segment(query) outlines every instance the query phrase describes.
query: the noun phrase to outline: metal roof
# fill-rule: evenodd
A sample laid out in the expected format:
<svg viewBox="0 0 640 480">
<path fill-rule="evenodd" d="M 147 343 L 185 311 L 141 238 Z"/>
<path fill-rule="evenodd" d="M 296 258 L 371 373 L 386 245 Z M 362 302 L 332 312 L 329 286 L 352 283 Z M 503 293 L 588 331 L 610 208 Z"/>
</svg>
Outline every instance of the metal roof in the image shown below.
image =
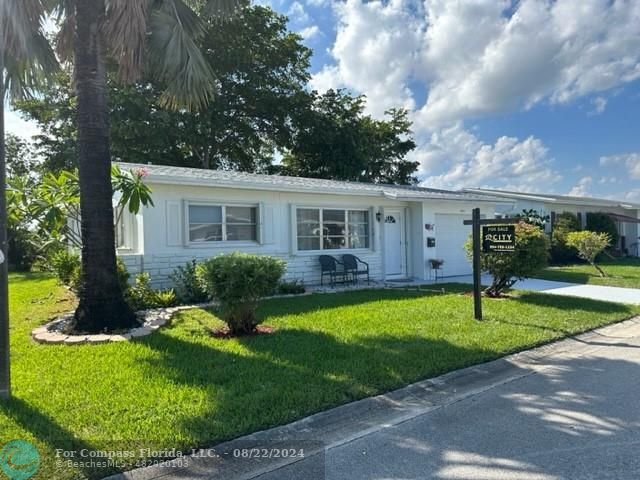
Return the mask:
<svg viewBox="0 0 640 480">
<path fill-rule="evenodd" d="M 494 197 L 500 197 L 514 199 L 519 199 L 537 201 L 559 204 L 570 204 L 587 206 L 606 207 L 615 207 L 634 210 L 640 208 L 640 204 L 608 199 L 589 197 L 582 197 L 541 193 L 536 193 L 518 192 L 502 190 L 481 188 L 470 188 L 463 191 L 476 194 L 485 194 Z"/>
<path fill-rule="evenodd" d="M 146 164 L 116 162 L 121 169 L 144 169 L 148 172 L 146 179 L 148 183 L 174 184 L 257 190 L 264 190 L 306 193 L 354 195 L 383 197 L 407 201 L 427 199 L 470 201 L 498 203 L 514 203 L 503 198 L 480 194 L 458 191 L 452 191 L 414 186 L 404 186 L 398 185 L 340 181 L 311 178 L 258 174 L 232 171 L 199 169 L 182 167 Z"/>
</svg>

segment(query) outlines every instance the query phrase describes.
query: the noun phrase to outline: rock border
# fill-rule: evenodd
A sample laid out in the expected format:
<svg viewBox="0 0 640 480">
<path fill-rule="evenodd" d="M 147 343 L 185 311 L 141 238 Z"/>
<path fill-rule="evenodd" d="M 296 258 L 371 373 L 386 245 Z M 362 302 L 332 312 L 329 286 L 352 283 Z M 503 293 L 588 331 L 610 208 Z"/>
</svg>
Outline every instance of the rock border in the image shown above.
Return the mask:
<svg viewBox="0 0 640 480">
<path fill-rule="evenodd" d="M 173 316 L 176 312 L 197 308 L 206 308 L 216 305 L 212 303 L 152 309 L 137 312 L 141 325 L 125 333 L 113 334 L 101 334 L 71 335 L 64 333 L 64 328 L 73 317 L 74 312 L 67 313 L 35 329 L 31 333 L 32 339 L 41 344 L 64 345 L 100 344 L 129 341 L 132 339 L 147 336 L 170 323 Z"/>
</svg>

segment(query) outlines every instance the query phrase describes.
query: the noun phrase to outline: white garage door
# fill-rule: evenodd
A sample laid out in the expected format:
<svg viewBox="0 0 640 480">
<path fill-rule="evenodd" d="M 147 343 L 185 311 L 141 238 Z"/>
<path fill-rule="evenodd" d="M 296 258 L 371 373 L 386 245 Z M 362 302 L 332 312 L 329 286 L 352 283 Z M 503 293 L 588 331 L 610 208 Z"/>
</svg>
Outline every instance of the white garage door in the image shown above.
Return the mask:
<svg viewBox="0 0 640 480">
<path fill-rule="evenodd" d="M 452 214 L 436 214 L 436 250 L 438 258 L 444 260 L 443 271 L 443 276 L 448 276 L 467 275 L 472 273 L 472 267 L 465 254 L 464 245 L 471 232 L 471 227 L 462 225 L 464 220 L 471 217 L 468 215 Z"/>
</svg>

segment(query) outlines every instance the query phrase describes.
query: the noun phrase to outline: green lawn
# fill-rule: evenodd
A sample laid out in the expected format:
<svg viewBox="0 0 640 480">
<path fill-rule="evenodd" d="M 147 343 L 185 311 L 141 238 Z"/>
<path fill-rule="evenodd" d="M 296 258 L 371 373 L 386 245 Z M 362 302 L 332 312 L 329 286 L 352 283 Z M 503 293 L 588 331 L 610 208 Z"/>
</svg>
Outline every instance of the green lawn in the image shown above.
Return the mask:
<svg viewBox="0 0 640 480">
<path fill-rule="evenodd" d="M 485 323 L 472 321 L 472 298 L 459 294 L 470 287 L 446 285 L 447 295 L 383 290 L 264 301 L 259 312 L 276 330 L 275 334 L 231 340 L 216 339 L 207 334 L 204 326 L 218 326 L 219 320 L 210 312 L 196 310 L 182 313 L 171 327 L 130 343 L 70 347 L 37 345 L 28 337 L 31 329 L 72 305 L 67 293 L 48 277 L 37 275 L 12 275 L 11 280 L 12 339 L 14 399 L 0 406 L 0 444 L 12 439 L 25 439 L 36 443 L 43 457 L 41 470 L 35 478 L 50 480 L 105 476 L 109 471 L 86 468 L 72 469 L 56 466 L 55 449 L 130 449 L 143 446 L 182 448 L 213 445 L 220 441 L 293 420 L 330 407 L 389 390 L 422 379 L 490 359 L 638 314 L 640 309 L 623 305 L 525 293 L 514 299 L 485 301 Z"/>
<path fill-rule="evenodd" d="M 634 288 L 640 288 L 640 258 L 630 258 L 626 259 L 614 260 L 598 263 L 608 275 L 608 277 L 600 277 L 597 271 L 591 266 L 587 264 L 580 264 L 558 267 L 549 267 L 536 277 L 548 280 L 568 282 L 582 284 L 590 284 Z"/>
</svg>

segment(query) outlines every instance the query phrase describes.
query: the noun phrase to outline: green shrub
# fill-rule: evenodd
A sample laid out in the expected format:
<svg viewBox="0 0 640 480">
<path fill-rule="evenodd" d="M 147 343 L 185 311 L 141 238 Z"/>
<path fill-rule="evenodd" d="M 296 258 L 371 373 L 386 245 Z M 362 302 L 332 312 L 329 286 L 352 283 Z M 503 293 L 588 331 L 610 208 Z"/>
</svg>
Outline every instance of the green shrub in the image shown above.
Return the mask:
<svg viewBox="0 0 640 480">
<path fill-rule="evenodd" d="M 302 294 L 306 292 L 306 289 L 302 280 L 294 280 L 292 281 L 284 281 L 280 282 L 276 290 L 276 293 L 282 295 L 289 295 Z"/>
<path fill-rule="evenodd" d="M 177 267 L 170 277 L 174 285 L 176 295 L 181 303 L 186 304 L 192 304 L 203 303 L 209 299 L 206 289 L 197 274 L 197 263 L 195 259 L 188 262 L 183 266 Z"/>
<path fill-rule="evenodd" d="M 568 233 L 581 230 L 581 225 L 576 215 L 568 212 L 565 212 L 557 215 L 553 227 L 551 242 L 551 263 L 555 265 L 562 265 L 576 262 L 578 260 L 577 251 L 566 244 L 566 238 Z"/>
<path fill-rule="evenodd" d="M 174 289 L 160 290 L 154 290 L 151 286 L 151 279 L 149 274 L 145 272 L 137 275 L 135 279 L 135 283 L 127 289 L 125 296 L 128 303 L 134 311 L 145 310 L 155 308 L 166 308 L 174 306 L 178 304 L 178 299 Z"/>
<path fill-rule="evenodd" d="M 607 233 L 586 231 L 572 232 L 567 235 L 567 244 L 577 250 L 579 257 L 588 262 L 597 270 L 602 277 L 606 277 L 606 273 L 596 264 L 596 259 L 598 255 L 611 245 L 611 238 Z"/>
<path fill-rule="evenodd" d="M 66 286 L 72 286 L 77 280 L 81 266 L 81 260 L 79 254 L 65 250 L 60 250 L 52 255 L 49 260 L 49 267 L 59 281 Z"/>
<path fill-rule="evenodd" d="M 593 232 L 603 233 L 609 236 L 610 243 L 608 247 L 615 247 L 619 241 L 619 235 L 616 222 L 606 213 L 598 212 L 593 213 L 589 212 L 586 216 L 586 230 Z"/>
<path fill-rule="evenodd" d="M 521 221 L 516 226 L 516 240 L 515 253 L 481 253 L 481 270 L 494 276 L 492 283 L 484 292 L 489 296 L 496 297 L 501 295 L 504 291 L 512 286 L 518 280 L 531 276 L 547 266 L 549 246 L 548 238 L 540 228 Z M 464 244 L 468 256 L 471 260 L 473 251 L 471 238 Z"/>
<path fill-rule="evenodd" d="M 151 279 L 149 274 L 147 272 L 136 275 L 134 284 L 129 287 L 126 293 L 126 300 L 134 311 L 138 311 L 155 307 L 155 291 L 151 288 L 150 283 Z"/>
<path fill-rule="evenodd" d="M 166 289 L 168 290 L 156 291 L 154 293 L 154 298 L 155 306 L 159 308 L 165 308 L 172 307 L 178 304 L 178 297 L 173 289 Z"/>
<path fill-rule="evenodd" d="M 222 318 L 227 324 L 231 334 L 242 334 L 251 333 L 259 323 L 255 313 L 259 299 L 273 292 L 285 270 L 285 263 L 281 260 L 273 257 L 253 255 L 240 253 L 233 253 L 212 258 L 201 264 L 198 271 L 199 275 L 206 287 L 208 294 L 219 302 Z"/>
</svg>

